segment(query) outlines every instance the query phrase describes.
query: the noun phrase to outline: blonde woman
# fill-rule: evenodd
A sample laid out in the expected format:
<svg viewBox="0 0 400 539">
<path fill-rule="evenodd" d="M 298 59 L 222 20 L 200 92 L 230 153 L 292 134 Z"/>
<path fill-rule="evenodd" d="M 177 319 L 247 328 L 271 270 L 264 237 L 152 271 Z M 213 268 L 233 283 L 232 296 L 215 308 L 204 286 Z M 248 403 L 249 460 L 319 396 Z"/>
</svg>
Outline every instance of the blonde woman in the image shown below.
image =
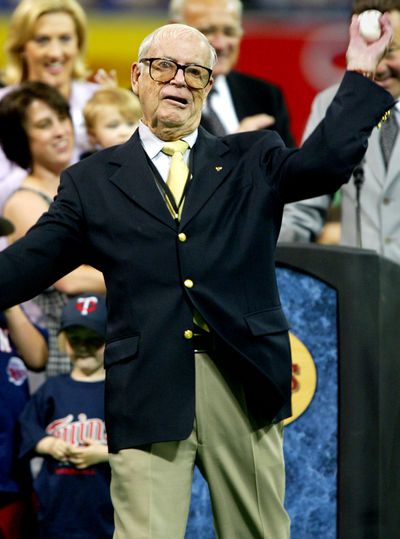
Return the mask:
<svg viewBox="0 0 400 539">
<path fill-rule="evenodd" d="M 22 0 L 12 14 L 5 48 L 8 60 L 3 73 L 2 81 L 7 87 L 0 89 L 0 99 L 14 87 L 25 81 L 41 81 L 55 87 L 69 102 L 74 131 L 75 142 L 71 162 L 77 161 L 81 153 L 90 147 L 87 137 L 83 119 L 82 110 L 86 102 L 99 87 L 99 83 L 110 83 L 114 81 L 112 74 L 107 74 L 102 70 L 95 75 L 96 83 L 87 81 L 88 71 L 84 62 L 86 46 L 87 22 L 85 12 L 76 0 Z M 9 195 L 20 183 L 27 173 L 11 163 L 1 154 L 0 159 L 0 208 Z"/>
</svg>

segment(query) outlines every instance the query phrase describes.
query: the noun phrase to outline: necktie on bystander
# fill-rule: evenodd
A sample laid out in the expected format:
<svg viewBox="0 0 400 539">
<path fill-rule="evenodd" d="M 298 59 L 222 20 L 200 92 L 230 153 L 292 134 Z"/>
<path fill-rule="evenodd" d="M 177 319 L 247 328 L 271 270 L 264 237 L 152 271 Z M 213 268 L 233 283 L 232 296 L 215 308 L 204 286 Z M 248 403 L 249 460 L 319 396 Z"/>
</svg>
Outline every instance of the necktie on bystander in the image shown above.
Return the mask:
<svg viewBox="0 0 400 539">
<path fill-rule="evenodd" d="M 395 112 L 392 112 L 389 117 L 386 121 L 382 123 L 380 130 L 380 143 L 385 166 L 387 169 L 399 128 Z"/>
<path fill-rule="evenodd" d="M 216 88 L 212 88 L 207 98 L 207 106 L 205 110 L 203 110 L 202 114 L 204 127 L 213 134 L 217 136 L 223 136 L 227 134 L 227 131 L 223 125 L 216 112 L 212 105 L 212 96 L 216 94 L 217 92 Z"/>
</svg>

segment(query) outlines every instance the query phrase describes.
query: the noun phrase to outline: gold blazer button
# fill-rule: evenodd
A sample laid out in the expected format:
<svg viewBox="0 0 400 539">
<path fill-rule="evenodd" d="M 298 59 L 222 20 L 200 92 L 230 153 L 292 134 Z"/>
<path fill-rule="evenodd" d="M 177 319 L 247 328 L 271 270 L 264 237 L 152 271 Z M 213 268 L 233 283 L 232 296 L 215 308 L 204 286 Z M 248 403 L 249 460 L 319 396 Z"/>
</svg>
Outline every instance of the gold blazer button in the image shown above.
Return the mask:
<svg viewBox="0 0 400 539">
<path fill-rule="evenodd" d="M 178 238 L 180 242 L 185 242 L 187 241 L 187 237 L 185 233 L 181 232 L 180 234 L 179 232 Z"/>
</svg>

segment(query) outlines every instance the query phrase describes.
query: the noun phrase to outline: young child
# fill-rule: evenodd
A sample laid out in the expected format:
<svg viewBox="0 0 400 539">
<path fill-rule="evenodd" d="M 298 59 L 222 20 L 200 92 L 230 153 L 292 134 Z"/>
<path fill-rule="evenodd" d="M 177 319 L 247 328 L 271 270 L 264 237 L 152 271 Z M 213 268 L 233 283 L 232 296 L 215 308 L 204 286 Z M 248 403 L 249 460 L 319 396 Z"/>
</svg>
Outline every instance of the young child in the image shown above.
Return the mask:
<svg viewBox="0 0 400 539">
<path fill-rule="evenodd" d="M 47 334 L 45 330 L 34 325 L 19 305 L 0 313 L 0 474 L 0 538 L 5 539 L 30 539 L 35 537 L 32 497 L 31 475 L 28 465 L 18 466 L 18 418 L 29 399 L 28 376 L 28 368 L 32 370 L 42 370 L 45 366 L 48 357 Z M 14 226 L 7 220 L 0 216 L 0 236 L 7 235 L 12 232 Z"/>
<path fill-rule="evenodd" d="M 44 457 L 43 465 L 34 483 L 34 487 L 38 500 L 38 514 L 40 539 L 111 539 L 113 534 L 113 512 L 109 490 L 110 486 L 110 472 L 104 418 L 104 380 L 103 357 L 106 329 L 106 306 L 103 296 L 85 294 L 69 299 L 64 307 L 61 320 L 60 346 L 64 347 L 72 363 L 71 373 L 49 378 L 33 396 L 20 418 L 22 439 L 20 457 L 24 458 L 39 455 Z"/>
<path fill-rule="evenodd" d="M 101 148 L 105 148 L 126 142 L 134 132 L 142 115 L 141 107 L 137 96 L 130 90 L 119 87 L 109 87 L 98 90 L 87 102 L 83 111 L 89 140 L 94 147 Z"/>
</svg>

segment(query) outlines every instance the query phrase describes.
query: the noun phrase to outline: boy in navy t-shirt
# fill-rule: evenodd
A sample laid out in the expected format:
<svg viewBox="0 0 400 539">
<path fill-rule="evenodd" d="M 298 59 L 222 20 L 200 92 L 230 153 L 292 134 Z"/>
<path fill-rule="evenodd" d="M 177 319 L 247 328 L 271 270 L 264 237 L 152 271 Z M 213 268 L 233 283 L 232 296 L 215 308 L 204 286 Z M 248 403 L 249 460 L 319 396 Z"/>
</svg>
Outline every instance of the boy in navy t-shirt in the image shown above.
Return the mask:
<svg viewBox="0 0 400 539">
<path fill-rule="evenodd" d="M 111 539 L 113 534 L 113 512 L 110 495 L 110 471 L 104 417 L 104 380 L 103 357 L 106 329 L 106 309 L 104 297 L 97 295 L 84 294 L 70 299 L 64 307 L 61 321 L 60 346 L 65 349 L 72 362 L 71 373 L 50 378 L 40 387 L 26 407 L 20 419 L 22 439 L 21 458 L 39 455 L 44 457 L 43 465 L 34 483 L 34 488 L 37 495 L 39 508 L 38 512 L 40 539 Z"/>
</svg>

